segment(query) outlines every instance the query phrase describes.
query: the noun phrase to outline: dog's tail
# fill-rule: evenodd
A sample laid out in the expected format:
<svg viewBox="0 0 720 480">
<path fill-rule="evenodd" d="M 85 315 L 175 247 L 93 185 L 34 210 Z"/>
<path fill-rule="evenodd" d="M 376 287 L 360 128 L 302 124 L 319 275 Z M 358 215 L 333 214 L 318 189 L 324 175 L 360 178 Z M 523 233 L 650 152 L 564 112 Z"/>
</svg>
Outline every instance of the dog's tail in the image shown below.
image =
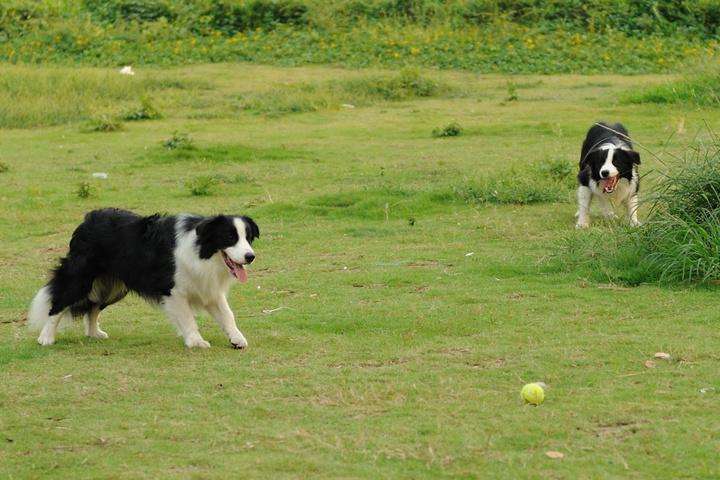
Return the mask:
<svg viewBox="0 0 720 480">
<path fill-rule="evenodd" d="M 46 285 L 39 290 L 32 301 L 29 310 L 27 320 L 28 328 L 32 331 L 40 331 L 50 319 L 50 315 L 49 315 L 52 305 L 52 298 L 49 285 Z"/>
</svg>

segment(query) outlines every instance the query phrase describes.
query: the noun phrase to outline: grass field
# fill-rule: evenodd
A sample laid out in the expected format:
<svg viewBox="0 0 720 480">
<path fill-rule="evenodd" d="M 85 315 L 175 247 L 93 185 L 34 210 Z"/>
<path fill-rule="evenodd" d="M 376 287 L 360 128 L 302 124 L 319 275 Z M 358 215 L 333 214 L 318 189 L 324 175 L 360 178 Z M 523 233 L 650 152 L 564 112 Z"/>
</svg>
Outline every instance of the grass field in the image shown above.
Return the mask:
<svg viewBox="0 0 720 480">
<path fill-rule="evenodd" d="M 447 72 L 421 72 L 439 87 L 430 95 L 409 94 L 400 99 L 377 93 L 378 80 L 393 73 L 325 68 L 280 68 L 231 64 L 141 71 L 134 78 L 115 77 L 111 70 L 60 71 L 60 77 L 76 78 L 79 86 L 41 92 L 43 82 L 59 72 L 45 68 L 3 67 L 3 79 L 36 85 L 16 94 L 30 99 L 46 95 L 47 114 L 38 102 L 31 114 L 5 96 L 0 113 L 0 267 L 0 478 L 639 478 L 717 478 L 720 452 L 717 288 L 640 286 L 632 288 L 594 280 L 585 272 L 546 261 L 562 238 L 587 233 L 574 231 L 572 190 L 527 166 L 563 161 L 574 168 L 584 133 L 594 120 L 622 120 L 638 140 L 664 158 L 711 138 L 707 126 L 718 128 L 720 111 L 675 105 L 625 104 L 616 100 L 632 89 L 669 80 L 659 76 L 548 76 L 506 77 Z M 85 340 L 78 325 L 61 332 L 57 345 L 41 349 L 23 324 L 27 304 L 67 245 L 70 234 L 88 209 L 116 205 L 141 212 L 245 213 L 254 217 L 262 230 L 248 284 L 235 286 L 229 299 L 251 348 L 242 353 L 232 350 L 212 320 L 201 318 L 201 332 L 214 347 L 207 351 L 187 351 L 161 313 L 134 297 L 107 310 L 100 318 L 109 340 Z M 529 188 L 549 185 L 560 197 L 524 205 L 469 201 L 461 193 L 512 170 L 524 178 Z M 118 132 L 90 132 L 85 122 L 134 108 L 147 95 L 163 119 L 124 123 Z M 546 403 L 527 407 L 518 399 L 521 386 L 533 380 L 548 384 Z M 660 160 L 643 153 L 644 193 L 664 168 Z M 434 138 L 432 132 L 455 121 L 463 127 L 459 137 Z M 162 144 L 173 136 L 190 139 L 192 147 L 169 150 Z M 673 358 L 645 366 L 661 350 Z M 563 452 L 563 459 L 549 459 L 547 451 Z M 613 228 L 596 220 L 593 230 Z M 91 177 L 94 172 L 107 172 L 106 180 Z"/>
</svg>

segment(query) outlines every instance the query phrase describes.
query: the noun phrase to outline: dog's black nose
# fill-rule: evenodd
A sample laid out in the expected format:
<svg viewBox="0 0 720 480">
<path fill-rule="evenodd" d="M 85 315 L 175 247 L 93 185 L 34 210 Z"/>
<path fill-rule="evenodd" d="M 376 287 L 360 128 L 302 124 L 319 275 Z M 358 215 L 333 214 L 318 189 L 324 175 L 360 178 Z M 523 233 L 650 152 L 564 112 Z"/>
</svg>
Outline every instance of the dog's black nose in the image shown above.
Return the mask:
<svg viewBox="0 0 720 480">
<path fill-rule="evenodd" d="M 603 178 L 607 178 L 609 175 L 609 171 L 607 170 L 602 170 L 600 173 L 601 177 Z"/>
<path fill-rule="evenodd" d="M 255 255 L 252 253 L 248 253 L 246 254 L 245 255 L 245 260 L 247 264 L 249 264 L 253 262 L 255 258 Z"/>
</svg>

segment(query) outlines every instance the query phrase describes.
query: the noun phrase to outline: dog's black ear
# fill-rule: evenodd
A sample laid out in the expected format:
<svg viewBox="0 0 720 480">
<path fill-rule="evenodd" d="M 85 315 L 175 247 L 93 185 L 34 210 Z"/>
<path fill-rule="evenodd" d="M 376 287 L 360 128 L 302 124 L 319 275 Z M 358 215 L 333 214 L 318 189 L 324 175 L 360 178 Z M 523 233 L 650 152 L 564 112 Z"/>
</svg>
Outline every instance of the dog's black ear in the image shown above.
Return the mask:
<svg viewBox="0 0 720 480">
<path fill-rule="evenodd" d="M 580 165 L 579 164 L 580 170 L 584 170 L 588 165 L 591 165 L 597 160 L 601 162 L 605 159 L 600 159 L 601 155 L 605 154 L 606 156 L 606 151 L 594 150 L 587 153 L 584 158 L 581 158 Z"/>
<path fill-rule="evenodd" d="M 197 236 L 197 243 L 200 248 L 199 256 L 203 259 L 210 259 L 218 250 L 232 244 L 225 245 L 227 242 L 225 232 L 227 229 L 228 224 L 233 224 L 227 216 L 221 215 L 202 220 L 195 228 Z"/>
<path fill-rule="evenodd" d="M 631 150 L 627 150 L 626 153 L 633 163 L 638 165 L 641 163 L 640 159 L 640 155 L 637 151 Z"/>
<path fill-rule="evenodd" d="M 259 228 L 255 221 L 251 218 L 246 216 L 241 217 L 248 228 L 247 237 L 248 242 L 252 243 L 253 239 L 259 238 L 260 234 Z"/>
</svg>

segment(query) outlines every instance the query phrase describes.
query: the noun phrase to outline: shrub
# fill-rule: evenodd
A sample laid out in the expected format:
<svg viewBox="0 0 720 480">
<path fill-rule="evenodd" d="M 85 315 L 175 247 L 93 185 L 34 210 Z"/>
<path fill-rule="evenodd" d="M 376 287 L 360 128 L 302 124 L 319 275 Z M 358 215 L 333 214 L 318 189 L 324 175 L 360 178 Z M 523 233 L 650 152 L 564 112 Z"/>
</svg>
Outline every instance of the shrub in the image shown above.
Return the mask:
<svg viewBox="0 0 720 480">
<path fill-rule="evenodd" d="M 462 128 L 460 124 L 456 122 L 453 122 L 442 128 L 437 128 L 432 131 L 432 136 L 437 138 L 448 137 L 453 137 L 461 135 L 462 131 Z"/>
<path fill-rule="evenodd" d="M 187 181 L 185 186 L 189 189 L 191 196 L 208 196 L 212 195 L 219 182 L 217 178 L 210 176 L 198 176 Z"/>
<path fill-rule="evenodd" d="M 170 20 L 174 19 L 175 15 L 166 1 L 156 0 L 84 0 L 84 4 L 88 10 L 100 19 L 110 23 L 114 23 L 119 21 L 138 22 L 151 22 L 163 18 Z"/>
<path fill-rule="evenodd" d="M 208 10 L 203 14 L 210 18 L 210 25 L 215 29 L 228 35 L 256 29 L 271 29 L 280 24 L 302 25 L 307 23 L 308 7 L 302 3 L 291 0 L 252 0 L 244 3 L 230 2 L 222 0 L 214 0 Z"/>
<path fill-rule="evenodd" d="M 126 121 L 131 121 L 150 120 L 163 118 L 159 111 L 155 108 L 147 97 L 146 97 L 141 100 L 140 106 L 126 111 L 121 118 Z"/>
<path fill-rule="evenodd" d="M 526 73 L 636 73 L 666 72 L 681 68 L 691 59 L 702 60 L 720 50 L 716 41 L 720 19 L 720 3 L 715 0 L 610 0 L 587 2 L 576 0 L 366 0 L 326 2 L 315 0 L 136 0 L 11 0 L 0 2 L 0 62 L 36 64 L 50 62 L 69 64 L 122 65 L 128 62 L 151 64 L 174 64 L 246 61 L 287 65 L 330 63 L 356 67 L 381 66 L 396 68 L 411 65 L 489 72 Z M 613 56 L 603 56 L 610 49 Z"/>
<path fill-rule="evenodd" d="M 195 149 L 194 141 L 192 139 L 187 133 L 183 133 L 175 132 L 173 136 L 163 142 L 164 147 L 169 150 L 188 150 Z"/>
</svg>

